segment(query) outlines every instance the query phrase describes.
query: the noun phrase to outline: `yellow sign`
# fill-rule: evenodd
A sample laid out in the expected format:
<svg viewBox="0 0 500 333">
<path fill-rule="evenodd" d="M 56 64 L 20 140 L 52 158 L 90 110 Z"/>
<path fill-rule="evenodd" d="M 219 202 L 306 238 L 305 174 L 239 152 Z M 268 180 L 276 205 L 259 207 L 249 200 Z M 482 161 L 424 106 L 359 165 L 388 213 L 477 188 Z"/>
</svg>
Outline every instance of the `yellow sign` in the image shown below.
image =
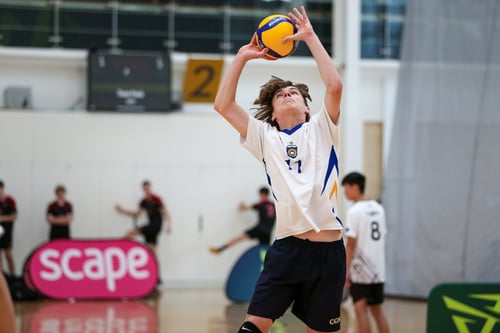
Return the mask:
<svg viewBox="0 0 500 333">
<path fill-rule="evenodd" d="M 184 102 L 203 103 L 213 103 L 219 86 L 223 64 L 225 62 L 221 59 L 189 59 L 187 64 L 186 73 L 184 79 L 184 83 L 183 98 Z"/>
</svg>

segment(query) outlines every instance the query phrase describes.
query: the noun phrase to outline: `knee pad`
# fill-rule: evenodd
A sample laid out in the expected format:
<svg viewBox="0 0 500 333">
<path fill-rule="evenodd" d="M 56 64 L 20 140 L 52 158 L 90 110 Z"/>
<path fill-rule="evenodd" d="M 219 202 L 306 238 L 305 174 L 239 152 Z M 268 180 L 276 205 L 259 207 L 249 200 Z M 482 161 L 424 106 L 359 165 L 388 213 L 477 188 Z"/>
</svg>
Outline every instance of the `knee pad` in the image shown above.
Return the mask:
<svg viewBox="0 0 500 333">
<path fill-rule="evenodd" d="M 262 333 L 256 325 L 251 322 L 247 321 L 245 322 L 244 322 L 237 333 Z"/>
</svg>

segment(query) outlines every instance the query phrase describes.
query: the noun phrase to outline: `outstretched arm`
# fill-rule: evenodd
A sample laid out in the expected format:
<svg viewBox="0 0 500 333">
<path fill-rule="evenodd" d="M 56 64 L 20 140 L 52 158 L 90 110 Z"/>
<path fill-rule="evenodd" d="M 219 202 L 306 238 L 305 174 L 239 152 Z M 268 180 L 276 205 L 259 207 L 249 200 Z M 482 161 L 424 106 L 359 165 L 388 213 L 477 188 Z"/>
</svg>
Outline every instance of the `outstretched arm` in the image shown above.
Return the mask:
<svg viewBox="0 0 500 333">
<path fill-rule="evenodd" d="M 223 78 L 218 90 L 215 100 L 214 105 L 215 110 L 220 114 L 239 132 L 241 136 L 246 137 L 246 133 L 248 124 L 249 116 L 247 112 L 236 102 L 236 91 L 239 79 L 244 67 L 249 60 L 257 58 L 263 58 L 267 51 L 267 49 L 261 50 L 257 47 L 254 41 L 255 36 L 253 36 L 251 41 L 246 45 L 242 46 L 231 63 Z"/>
<path fill-rule="evenodd" d="M 137 218 L 140 214 L 141 212 L 141 208 L 139 208 L 136 210 L 127 210 L 123 208 L 119 205 L 115 205 L 115 210 L 119 213 L 129 216 L 133 218 Z"/>
<path fill-rule="evenodd" d="M 170 234 L 171 232 L 171 218 L 169 212 L 166 207 L 162 207 L 161 209 L 161 213 L 166 224 L 166 226 L 165 230 L 167 234 Z"/>
<path fill-rule="evenodd" d="M 284 41 L 291 40 L 301 40 L 305 42 L 316 62 L 322 79 L 325 85 L 326 89 L 324 102 L 327 110 L 333 122 L 337 124 L 340 113 L 340 107 L 342 91 L 342 80 L 332 60 L 325 49 L 316 33 L 315 33 L 306 13 L 305 8 L 302 6 L 300 11 L 294 7 L 293 12 L 287 15 L 297 24 L 297 33 L 291 36 L 285 37 Z"/>
<path fill-rule="evenodd" d="M 3 215 L 0 214 L 0 222 L 7 222 L 11 223 L 15 221 L 17 217 L 17 213 L 11 213 L 13 214 Z"/>
</svg>

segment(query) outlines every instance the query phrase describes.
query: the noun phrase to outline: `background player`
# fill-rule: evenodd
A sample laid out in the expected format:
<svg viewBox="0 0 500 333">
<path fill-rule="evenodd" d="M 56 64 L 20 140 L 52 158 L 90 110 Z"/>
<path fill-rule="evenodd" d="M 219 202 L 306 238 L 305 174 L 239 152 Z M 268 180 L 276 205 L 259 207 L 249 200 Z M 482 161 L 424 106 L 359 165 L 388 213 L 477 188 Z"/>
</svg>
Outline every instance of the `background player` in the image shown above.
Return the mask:
<svg viewBox="0 0 500 333">
<path fill-rule="evenodd" d="M 15 268 L 12 250 L 13 241 L 12 240 L 13 233 L 14 223 L 17 217 L 17 210 L 16 203 L 13 197 L 5 193 L 4 188 L 4 183 L 0 179 L 0 224 L 4 230 L 3 236 L 0 237 L 0 250 L 2 253 L 0 253 L 0 270 L 4 269 L 3 268 L 2 261 L 2 254 L 5 256 L 7 263 L 9 272 L 11 276 L 15 276 Z"/>
<path fill-rule="evenodd" d="M 48 205 L 46 216 L 47 220 L 50 225 L 50 231 L 49 238 L 50 240 L 61 239 L 71 239 L 70 230 L 70 225 L 72 221 L 73 217 L 73 207 L 71 203 L 65 198 L 66 192 L 66 188 L 62 185 L 57 185 L 55 191 L 56 199 Z"/>
<path fill-rule="evenodd" d="M 259 189 L 260 201 L 250 206 L 242 202 L 238 207 L 240 211 L 244 211 L 252 209 L 257 210 L 259 218 L 257 225 L 241 234 L 220 247 L 214 247 L 210 248 L 210 252 L 214 254 L 219 254 L 224 250 L 246 239 L 258 239 L 260 245 L 269 245 L 271 242 L 271 234 L 275 223 L 276 215 L 274 203 L 270 200 L 269 195 L 270 191 L 266 186 Z"/>
<path fill-rule="evenodd" d="M 171 231 L 171 221 L 169 213 L 160 197 L 152 192 L 150 181 L 144 181 L 142 185 L 144 196 L 136 210 L 127 210 L 118 205 L 114 208 L 120 213 L 131 217 L 137 219 L 142 212 L 145 211 L 148 217 L 148 223 L 143 226 L 138 226 L 131 230 L 126 235 L 127 238 L 132 238 L 141 234 L 144 238 L 146 243 L 153 251 L 156 255 L 157 239 L 162 227 L 164 219 L 166 223 L 166 231 L 169 235 Z"/>
<path fill-rule="evenodd" d="M 345 234 L 347 238 L 346 252 L 347 272 L 346 287 L 350 288 L 350 292 L 353 300 L 358 326 L 359 333 L 371 333 L 368 308 L 376 321 L 378 333 L 389 333 L 388 323 L 383 311 L 382 305 L 384 297 L 385 267 L 385 241 L 387 233 L 384 208 L 377 202 L 368 198 L 364 195 L 365 183 L 365 176 L 355 171 L 345 176 L 342 181 L 345 191 L 346 198 L 354 202 L 347 212 Z"/>
</svg>

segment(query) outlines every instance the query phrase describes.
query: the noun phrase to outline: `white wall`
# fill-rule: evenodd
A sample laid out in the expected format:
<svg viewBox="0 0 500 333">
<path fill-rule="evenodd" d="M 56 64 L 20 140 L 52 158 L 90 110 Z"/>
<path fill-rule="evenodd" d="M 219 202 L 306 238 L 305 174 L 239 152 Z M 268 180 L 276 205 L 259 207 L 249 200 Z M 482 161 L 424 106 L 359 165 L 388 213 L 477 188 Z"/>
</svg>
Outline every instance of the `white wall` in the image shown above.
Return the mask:
<svg viewBox="0 0 500 333">
<path fill-rule="evenodd" d="M 134 208 L 141 197 L 141 183 L 145 178 L 152 181 L 154 190 L 164 198 L 173 220 L 172 235 L 161 234 L 159 249 L 162 274 L 167 286 L 222 286 L 233 262 L 251 243 L 242 244 L 216 258 L 209 254 L 208 246 L 219 244 L 249 227 L 257 220 L 253 213 L 238 213 L 236 207 L 241 200 L 251 202 L 257 199 L 257 188 L 265 184 L 264 173 L 259 163 L 240 146 L 237 133 L 217 115 L 209 104 L 186 104 L 180 112 L 160 114 L 136 114 L 92 113 L 81 110 L 85 104 L 86 88 L 85 51 L 76 51 L 0 48 L 0 92 L 8 85 L 27 85 L 32 87 L 34 111 L 0 110 L 0 178 L 6 182 L 6 191 L 16 198 L 19 208 L 14 235 L 14 252 L 18 270 L 33 247 L 47 239 L 48 227 L 44 217 L 47 203 L 53 198 L 53 188 L 58 183 L 64 183 L 68 190 L 67 197 L 75 205 L 75 217 L 72 229 L 73 236 L 78 238 L 121 237 L 131 226 L 131 220 L 115 213 L 113 207 L 115 203 Z M 391 113 L 397 69 L 365 64 L 360 69 L 361 91 L 348 95 L 359 99 L 360 110 L 343 110 L 343 133 L 355 133 L 343 141 L 341 155 L 350 154 L 341 168 L 347 173 L 362 166 L 362 139 L 358 130 L 363 121 L 378 119 L 382 121 Z M 255 61 L 246 67 L 237 97 L 241 104 L 250 108 L 260 86 L 273 75 L 308 84 L 312 94 L 311 110 L 317 110 L 322 98 L 323 88 L 313 60 L 301 58 L 276 61 Z M 179 91 L 182 87 L 186 55 L 176 53 L 173 58 L 174 89 Z M 77 110 L 67 111 L 76 105 Z"/>
</svg>

